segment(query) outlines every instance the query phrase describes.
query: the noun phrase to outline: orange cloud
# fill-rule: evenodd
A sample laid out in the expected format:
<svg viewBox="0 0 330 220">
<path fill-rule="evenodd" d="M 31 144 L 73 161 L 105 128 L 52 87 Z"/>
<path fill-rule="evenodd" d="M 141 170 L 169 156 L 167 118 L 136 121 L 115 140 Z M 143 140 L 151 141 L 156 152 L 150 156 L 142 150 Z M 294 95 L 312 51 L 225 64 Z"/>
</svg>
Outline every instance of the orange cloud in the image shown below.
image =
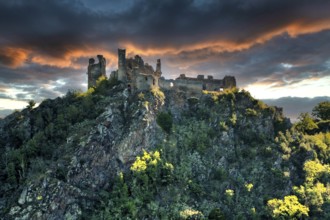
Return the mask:
<svg viewBox="0 0 330 220">
<path fill-rule="evenodd" d="M 64 68 L 68 67 L 70 68 L 79 69 L 87 67 L 88 63 L 88 58 L 92 57 L 96 57 L 97 54 L 101 54 L 106 58 L 108 67 L 115 67 L 117 63 L 117 56 L 109 51 L 105 51 L 104 49 L 88 48 L 86 49 L 74 49 L 67 52 L 61 57 L 60 58 L 51 56 L 35 54 L 31 59 L 32 62 L 42 65 L 57 66 L 55 67 Z M 80 58 L 86 58 L 86 65 L 82 66 L 75 62 Z"/>
<path fill-rule="evenodd" d="M 213 53 L 231 52 L 245 50 L 250 48 L 255 45 L 264 43 L 279 35 L 286 33 L 293 38 L 303 34 L 315 33 L 324 30 L 330 29 L 330 22 L 326 20 L 310 22 L 309 21 L 299 20 L 262 34 L 255 38 L 239 42 L 234 39 L 222 39 L 220 35 L 217 40 L 209 40 L 188 44 L 184 44 L 180 46 L 171 45 L 154 47 L 155 46 L 145 46 L 136 44 L 132 42 L 120 42 L 121 47 L 126 48 L 128 57 L 138 54 L 144 57 L 157 57 L 161 58 L 165 56 L 174 57 L 184 53 L 184 55 L 188 63 L 182 63 L 185 62 L 181 59 L 177 62 L 171 62 L 169 65 L 180 67 L 187 65 L 191 65 L 202 62 L 209 61 L 214 56 L 208 56 Z M 117 68 L 117 51 L 108 51 L 101 48 L 97 48 L 89 46 L 85 46 L 84 48 L 74 48 L 64 53 L 62 57 L 55 57 L 45 54 L 41 54 L 28 48 L 23 48 L 7 47 L 0 50 L 0 63 L 14 68 L 22 65 L 28 60 L 36 64 L 54 66 L 61 68 L 72 68 L 77 69 L 86 68 L 88 64 L 88 58 L 92 57 L 96 57 L 97 54 L 101 54 L 105 56 L 108 68 Z M 82 65 L 75 61 L 81 58 L 86 58 L 86 65 Z"/>
<path fill-rule="evenodd" d="M 289 36 L 294 37 L 305 34 L 316 33 L 321 31 L 330 29 L 330 20 L 323 20 L 321 21 L 310 22 L 306 21 L 296 21 L 278 28 L 269 32 L 261 34 L 261 35 L 253 39 L 250 39 L 242 42 L 238 42 L 234 40 L 229 39 L 223 39 L 213 40 L 201 42 L 179 46 L 152 47 L 145 48 L 135 44 L 131 42 L 122 42 L 123 47 L 127 49 L 127 54 L 139 54 L 143 56 L 152 56 L 171 55 L 175 55 L 179 54 L 183 52 L 194 52 L 208 49 L 211 52 L 231 52 L 243 50 L 248 49 L 253 46 L 257 44 L 261 44 L 266 42 L 270 40 L 275 37 L 285 33 L 289 34 Z"/>
<path fill-rule="evenodd" d="M 10 47 L 6 47 L 4 48 L 0 48 L 0 63 L 13 68 L 23 65 L 24 63 L 28 58 L 30 51 L 25 49 L 19 48 Z"/>
</svg>

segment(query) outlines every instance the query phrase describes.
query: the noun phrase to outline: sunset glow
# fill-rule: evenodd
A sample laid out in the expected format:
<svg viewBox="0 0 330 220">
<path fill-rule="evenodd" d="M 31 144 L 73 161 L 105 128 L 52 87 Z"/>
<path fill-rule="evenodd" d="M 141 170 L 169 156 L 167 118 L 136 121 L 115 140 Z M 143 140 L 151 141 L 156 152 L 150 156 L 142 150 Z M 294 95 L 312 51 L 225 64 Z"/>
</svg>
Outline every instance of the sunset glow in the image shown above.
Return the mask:
<svg viewBox="0 0 330 220">
<path fill-rule="evenodd" d="M 10 110 L 25 107 L 26 100 L 33 99 L 39 102 L 47 98 L 53 98 L 63 95 L 70 89 L 86 90 L 86 73 L 89 58 L 101 54 L 106 58 L 107 75 L 117 68 L 117 48 L 125 48 L 129 57 L 139 55 L 151 65 L 155 66 L 157 59 L 161 58 L 163 76 L 167 78 L 176 78 L 180 73 L 193 77 L 199 74 L 212 75 L 216 78 L 222 78 L 226 75 L 234 75 L 240 88 L 248 89 L 255 98 L 277 98 L 287 96 L 307 97 L 330 96 L 329 80 L 330 72 L 330 13 L 330 2 L 321 0 L 313 1 L 268 1 L 264 3 L 256 1 L 194 1 L 184 0 L 179 2 L 168 0 L 155 4 L 151 1 L 125 1 L 109 3 L 103 0 L 99 0 L 95 3 L 88 0 L 80 0 L 69 3 L 65 0 L 41 2 L 16 0 L 15 5 L 5 1 L 0 2 L 0 12 L 4 19 L 0 21 L 1 32 L 0 41 L 0 109 Z M 16 10 L 23 12 L 17 16 Z"/>
</svg>

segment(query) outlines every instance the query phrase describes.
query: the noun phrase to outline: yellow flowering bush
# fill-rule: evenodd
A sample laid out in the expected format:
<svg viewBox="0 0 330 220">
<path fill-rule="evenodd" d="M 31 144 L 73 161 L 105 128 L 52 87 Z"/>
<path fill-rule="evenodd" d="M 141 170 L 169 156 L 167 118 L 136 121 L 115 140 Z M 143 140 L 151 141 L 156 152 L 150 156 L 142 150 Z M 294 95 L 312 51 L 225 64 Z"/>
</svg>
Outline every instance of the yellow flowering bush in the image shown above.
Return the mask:
<svg viewBox="0 0 330 220">
<path fill-rule="evenodd" d="M 272 215 L 272 217 L 278 218 L 283 217 L 289 217 L 290 219 L 295 218 L 300 218 L 305 215 L 306 216 L 308 216 L 309 208 L 299 203 L 298 198 L 294 195 L 288 195 L 290 196 L 285 196 L 283 200 L 279 199 L 272 199 L 267 202 L 267 205 L 271 211 Z"/>
<path fill-rule="evenodd" d="M 144 151 L 142 156 L 137 156 L 135 161 L 132 165 L 130 169 L 135 172 L 140 172 L 145 171 L 148 167 L 153 166 L 151 167 L 156 167 L 157 165 L 161 160 L 159 151 L 151 152 Z"/>
</svg>

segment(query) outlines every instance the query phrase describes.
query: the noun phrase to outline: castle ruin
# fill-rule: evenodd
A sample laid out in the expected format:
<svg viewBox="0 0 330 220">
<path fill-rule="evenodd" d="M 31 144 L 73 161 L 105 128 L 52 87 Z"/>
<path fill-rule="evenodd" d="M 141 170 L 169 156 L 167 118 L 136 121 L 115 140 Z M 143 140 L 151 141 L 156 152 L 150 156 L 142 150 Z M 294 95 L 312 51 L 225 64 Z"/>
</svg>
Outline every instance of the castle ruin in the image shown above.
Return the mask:
<svg viewBox="0 0 330 220">
<path fill-rule="evenodd" d="M 222 79 L 215 79 L 210 74 L 206 77 L 203 75 L 199 75 L 195 78 L 187 77 L 184 73 L 174 80 L 161 77 L 162 73 L 161 68 L 161 60 L 157 59 L 156 69 L 147 63 L 144 63 L 143 59 L 138 54 L 133 58 L 126 58 L 126 49 L 118 49 L 118 69 L 111 72 L 110 79 L 114 78 L 126 84 L 129 91 L 134 91 L 148 90 L 154 88 L 159 88 L 170 89 L 174 87 L 178 87 L 200 91 L 204 90 L 213 91 L 219 91 L 230 88 L 236 87 L 236 80 L 234 76 L 226 76 Z M 98 55 L 99 63 L 95 64 L 93 58 L 89 59 L 88 74 L 88 88 L 92 87 L 96 85 L 96 80 L 101 76 L 106 76 L 105 67 L 105 59 L 102 55 Z"/>
<path fill-rule="evenodd" d="M 146 90 L 151 89 L 155 87 L 159 87 L 158 82 L 161 75 L 161 62 L 158 58 L 157 62 L 156 70 L 150 65 L 148 63 L 144 63 L 143 59 L 137 55 L 133 58 L 126 58 L 126 49 L 118 49 L 118 70 L 111 73 L 110 78 L 115 78 L 122 82 L 126 83 L 129 90 L 133 91 L 142 90 Z"/>
<path fill-rule="evenodd" d="M 99 62 L 95 64 L 95 59 L 90 57 L 89 62 L 87 74 L 88 76 L 88 89 L 96 86 L 96 81 L 102 76 L 106 77 L 106 61 L 103 55 L 97 55 L 98 61 Z"/>
</svg>

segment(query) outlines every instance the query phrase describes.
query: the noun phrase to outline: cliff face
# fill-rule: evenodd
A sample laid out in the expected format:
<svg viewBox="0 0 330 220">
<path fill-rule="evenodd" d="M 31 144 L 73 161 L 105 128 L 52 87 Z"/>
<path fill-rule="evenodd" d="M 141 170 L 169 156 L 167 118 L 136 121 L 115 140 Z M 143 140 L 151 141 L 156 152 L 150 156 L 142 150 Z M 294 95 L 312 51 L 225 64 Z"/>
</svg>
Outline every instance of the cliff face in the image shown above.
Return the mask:
<svg viewBox="0 0 330 220">
<path fill-rule="evenodd" d="M 281 158 L 274 141 L 275 133 L 288 125 L 279 111 L 256 100 L 243 91 L 204 94 L 199 97 L 191 97 L 188 92 L 179 90 L 142 92 L 137 94 L 129 94 L 124 85 L 116 85 L 110 89 L 89 94 L 70 93 L 66 97 L 45 101 L 38 108 L 15 113 L 0 121 L 1 157 L 1 183 L 0 216 L 4 219 L 84 219 L 121 218 L 125 217 L 158 219 L 191 216 L 207 217 L 211 211 L 220 208 L 223 213 L 238 213 L 252 218 L 255 212 L 265 213 L 264 204 L 267 198 L 285 195 L 291 185 L 290 178 L 282 179 L 277 176 L 280 171 Z"/>
</svg>

